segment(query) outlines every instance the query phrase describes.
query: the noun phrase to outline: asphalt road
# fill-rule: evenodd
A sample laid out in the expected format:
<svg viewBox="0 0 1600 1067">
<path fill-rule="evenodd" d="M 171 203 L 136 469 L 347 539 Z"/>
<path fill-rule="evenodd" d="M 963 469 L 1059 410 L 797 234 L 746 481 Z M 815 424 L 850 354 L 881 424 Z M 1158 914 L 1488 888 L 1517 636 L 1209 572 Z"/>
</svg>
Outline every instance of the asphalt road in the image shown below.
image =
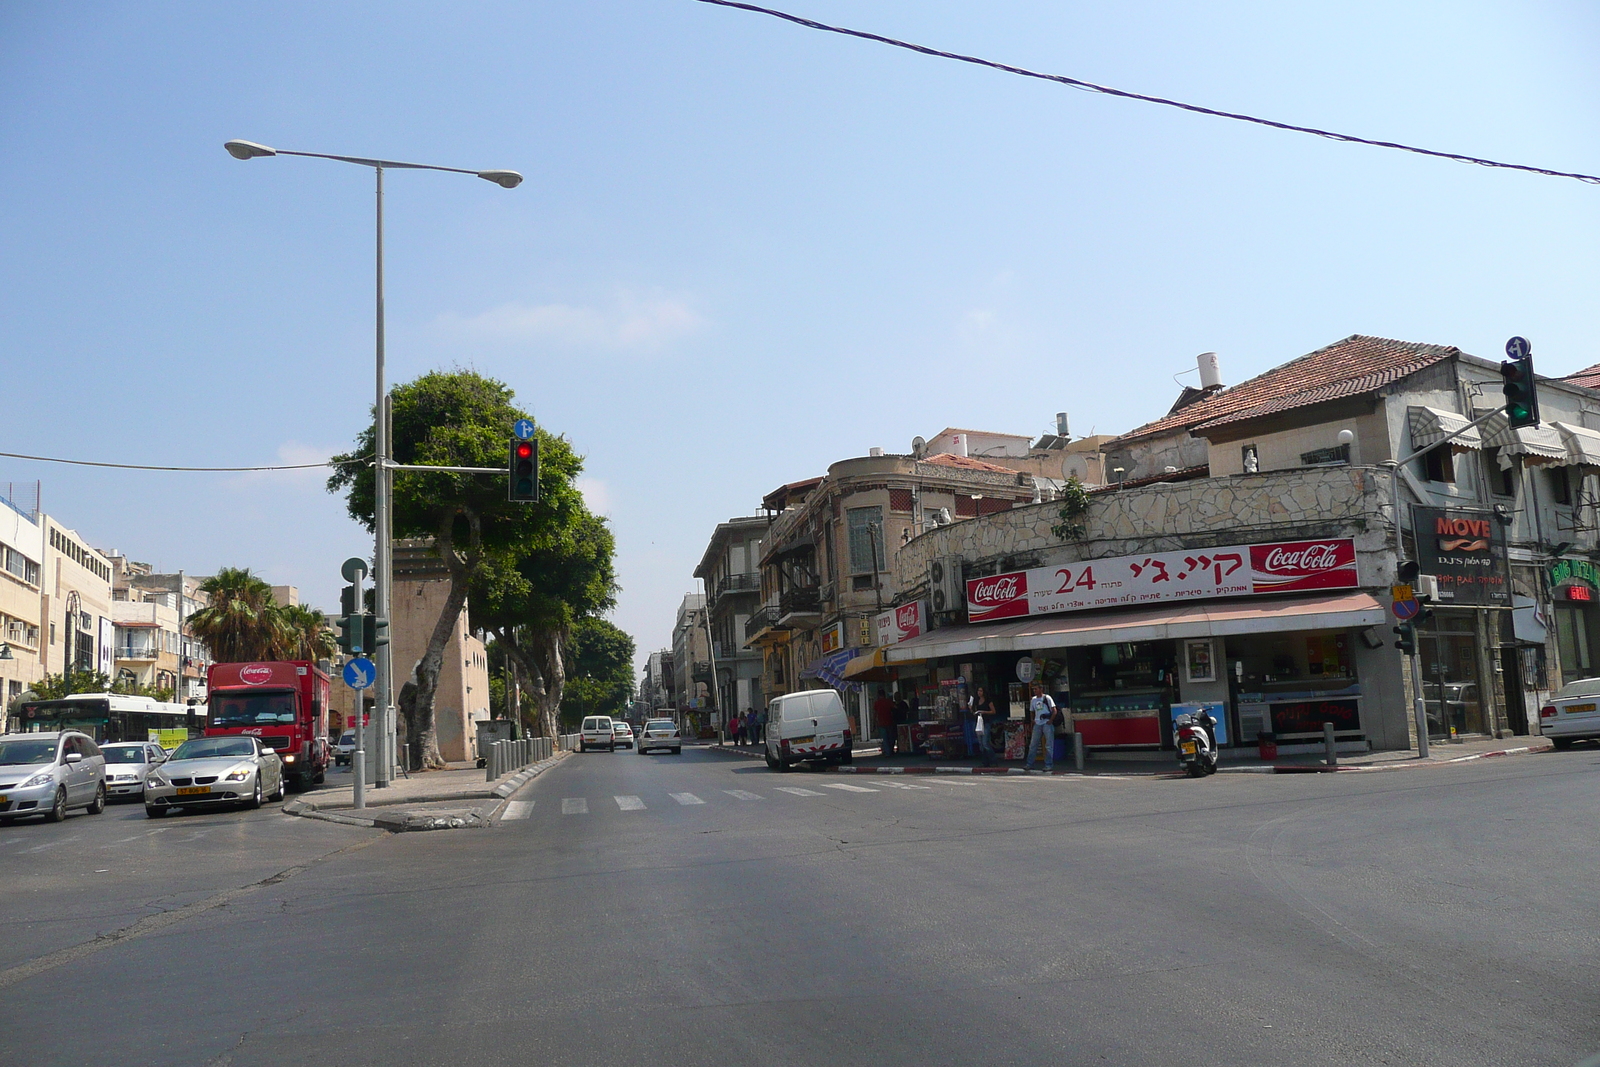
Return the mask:
<svg viewBox="0 0 1600 1067">
<path fill-rule="evenodd" d="M 686 749 L 682 756 L 576 755 L 528 785 L 498 827 L 391 837 L 264 812 L 145 822 L 139 809 L 0 830 L 0 1064 L 733 1064 L 1418 1064 L 1573 1065 L 1600 1050 L 1594 991 L 1600 987 L 1600 749 L 1399 772 L 1310 776 L 1220 775 L 1206 780 L 897 778 L 768 772 L 761 764 Z"/>
</svg>

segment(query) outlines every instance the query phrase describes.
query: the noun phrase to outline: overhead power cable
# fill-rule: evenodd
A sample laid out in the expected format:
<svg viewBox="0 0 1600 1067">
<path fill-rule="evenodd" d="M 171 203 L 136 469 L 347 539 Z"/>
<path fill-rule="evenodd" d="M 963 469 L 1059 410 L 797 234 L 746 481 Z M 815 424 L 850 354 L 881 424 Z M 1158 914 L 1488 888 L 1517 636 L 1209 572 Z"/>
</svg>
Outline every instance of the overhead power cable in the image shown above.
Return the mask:
<svg viewBox="0 0 1600 1067">
<path fill-rule="evenodd" d="M 199 467 L 128 464 L 49 457 L 4 452 L 0 452 L 0 457 L 92 467 L 137 470 L 175 472 L 253 472 L 298 470 L 348 465 L 331 460 L 314 463 L 264 466 L 220 467 Z M 350 462 L 359 463 L 372 458 L 366 455 Z"/>
<path fill-rule="evenodd" d="M 1383 148 L 1492 168 L 1511 170 L 1547 176 L 1568 178 L 1591 184 L 1600 184 L 1600 176 L 1507 162 L 1374 139 L 1211 108 L 1161 97 L 1119 89 L 1064 75 L 1045 73 L 964 54 L 941 50 L 869 32 L 831 25 L 781 11 L 735 0 L 696 0 L 703 3 L 768 15 L 807 28 L 876 42 L 926 55 L 963 62 L 1025 77 L 1058 83 L 1085 91 L 1161 105 L 1199 114 L 1259 125 L 1280 130 L 1302 133 L 1337 141 Z"/>
</svg>

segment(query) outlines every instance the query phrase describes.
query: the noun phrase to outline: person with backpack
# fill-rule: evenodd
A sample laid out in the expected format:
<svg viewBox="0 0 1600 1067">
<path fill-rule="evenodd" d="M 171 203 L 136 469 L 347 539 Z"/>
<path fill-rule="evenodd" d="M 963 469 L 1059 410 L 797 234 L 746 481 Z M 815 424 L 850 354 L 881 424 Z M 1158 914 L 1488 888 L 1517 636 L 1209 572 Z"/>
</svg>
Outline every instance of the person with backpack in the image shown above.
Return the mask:
<svg viewBox="0 0 1600 1067">
<path fill-rule="evenodd" d="M 1042 744 L 1046 772 L 1053 771 L 1053 755 L 1055 731 L 1058 725 L 1065 726 L 1064 715 L 1045 691 L 1042 683 L 1034 682 L 1032 689 L 1033 695 L 1029 704 L 1033 728 L 1023 768 L 1032 768 L 1034 753 Z"/>
</svg>

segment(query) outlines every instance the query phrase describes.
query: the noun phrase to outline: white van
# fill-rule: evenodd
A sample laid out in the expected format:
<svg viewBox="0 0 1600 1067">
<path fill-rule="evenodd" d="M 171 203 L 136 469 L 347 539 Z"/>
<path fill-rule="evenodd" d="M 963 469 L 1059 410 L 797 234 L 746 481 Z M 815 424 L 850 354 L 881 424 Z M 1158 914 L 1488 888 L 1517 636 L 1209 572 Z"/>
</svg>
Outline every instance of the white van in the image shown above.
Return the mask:
<svg viewBox="0 0 1600 1067">
<path fill-rule="evenodd" d="M 766 730 L 766 762 L 770 769 L 786 772 L 793 764 L 803 761 L 848 763 L 852 761 L 852 732 L 839 694 L 831 689 L 795 693 L 776 697 L 769 703 Z"/>
</svg>

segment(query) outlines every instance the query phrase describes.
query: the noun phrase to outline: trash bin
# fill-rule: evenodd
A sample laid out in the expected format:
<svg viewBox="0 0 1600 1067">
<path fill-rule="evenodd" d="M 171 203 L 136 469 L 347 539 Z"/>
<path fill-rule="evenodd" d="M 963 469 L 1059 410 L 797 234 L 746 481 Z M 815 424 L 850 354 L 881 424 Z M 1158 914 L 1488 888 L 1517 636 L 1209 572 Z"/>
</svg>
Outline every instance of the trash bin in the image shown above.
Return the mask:
<svg viewBox="0 0 1600 1067">
<path fill-rule="evenodd" d="M 1262 761 L 1275 760 L 1278 755 L 1275 733 L 1270 732 L 1261 732 L 1257 734 L 1259 757 Z"/>
</svg>

